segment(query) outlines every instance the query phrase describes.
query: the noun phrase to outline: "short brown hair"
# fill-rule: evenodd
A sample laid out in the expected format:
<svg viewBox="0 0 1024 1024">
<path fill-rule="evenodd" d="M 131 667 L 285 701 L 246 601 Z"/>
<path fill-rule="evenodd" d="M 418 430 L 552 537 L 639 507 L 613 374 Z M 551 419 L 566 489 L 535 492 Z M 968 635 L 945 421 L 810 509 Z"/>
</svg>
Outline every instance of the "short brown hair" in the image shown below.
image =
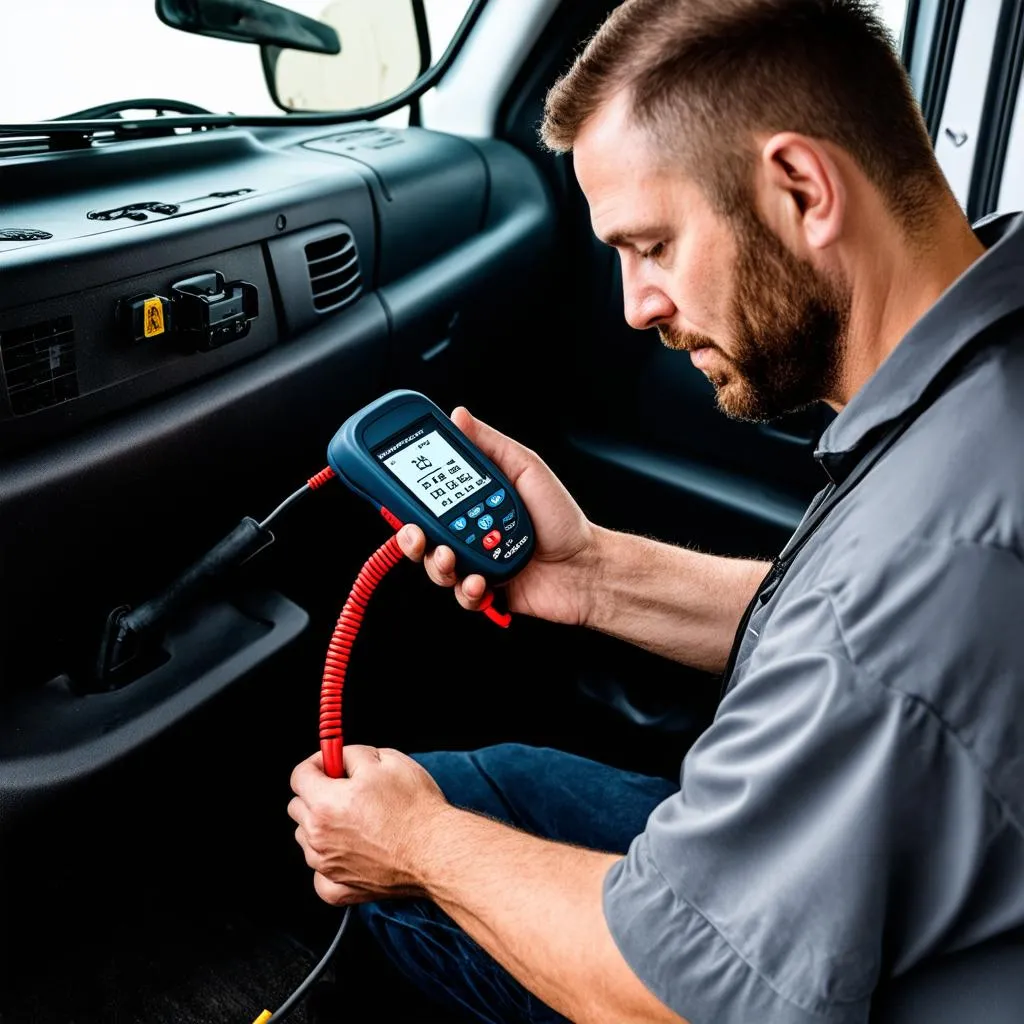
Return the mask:
<svg viewBox="0 0 1024 1024">
<path fill-rule="evenodd" d="M 861 0 L 625 0 L 604 22 L 571 67 L 547 94 L 540 138 L 551 151 L 569 152 L 585 122 L 616 92 L 630 88 L 633 116 L 670 158 L 679 159 L 724 213 L 736 212 L 737 203 L 749 203 L 754 133 L 790 130 L 836 143 L 850 154 L 881 193 L 900 222 L 912 231 L 928 219 L 940 191 L 948 191 L 912 88 L 889 33 L 870 4 Z"/>
</svg>

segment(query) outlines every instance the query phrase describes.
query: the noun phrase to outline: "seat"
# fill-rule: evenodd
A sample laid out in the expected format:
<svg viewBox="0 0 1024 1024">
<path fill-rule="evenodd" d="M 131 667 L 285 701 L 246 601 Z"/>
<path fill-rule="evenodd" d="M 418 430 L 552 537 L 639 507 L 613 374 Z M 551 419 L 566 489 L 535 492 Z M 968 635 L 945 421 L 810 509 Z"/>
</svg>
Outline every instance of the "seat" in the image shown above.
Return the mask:
<svg viewBox="0 0 1024 1024">
<path fill-rule="evenodd" d="M 872 1007 L 871 1024 L 1024 1024 L 1024 931 L 990 941 L 971 949 L 941 957 L 922 965 L 879 990 Z"/>
</svg>

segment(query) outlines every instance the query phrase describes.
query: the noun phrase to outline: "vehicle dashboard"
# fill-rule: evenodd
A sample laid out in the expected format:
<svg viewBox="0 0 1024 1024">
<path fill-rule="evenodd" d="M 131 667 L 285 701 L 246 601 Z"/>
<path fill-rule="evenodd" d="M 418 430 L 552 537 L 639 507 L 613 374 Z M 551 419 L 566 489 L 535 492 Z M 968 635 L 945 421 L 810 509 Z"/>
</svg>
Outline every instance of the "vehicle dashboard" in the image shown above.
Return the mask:
<svg viewBox="0 0 1024 1024">
<path fill-rule="evenodd" d="M 0 612 L 0 766 L 7 796 L 80 777 L 137 749 L 294 639 L 306 624 L 306 609 L 258 586 L 236 609 L 214 608 L 169 638 L 160 670 L 110 694 L 93 680 L 96 644 L 111 608 L 144 600 L 247 513 L 267 509 L 323 464 L 327 442 L 344 417 L 394 383 L 425 390 L 442 403 L 456 400 L 452 355 L 475 342 L 498 310 L 511 332 L 541 292 L 535 285 L 553 241 L 552 201 L 538 169 L 512 145 L 415 128 L 390 129 L 361 122 L 323 127 L 233 128 L 58 149 L 37 141 L 6 153 L 7 231 L 0 241 L 5 286 L 0 297 L 0 529 L 4 583 Z M 238 672 L 221 671 L 242 653 Z M 217 639 L 236 634 L 236 649 Z M 500 350 L 502 329 L 489 332 Z"/>
</svg>

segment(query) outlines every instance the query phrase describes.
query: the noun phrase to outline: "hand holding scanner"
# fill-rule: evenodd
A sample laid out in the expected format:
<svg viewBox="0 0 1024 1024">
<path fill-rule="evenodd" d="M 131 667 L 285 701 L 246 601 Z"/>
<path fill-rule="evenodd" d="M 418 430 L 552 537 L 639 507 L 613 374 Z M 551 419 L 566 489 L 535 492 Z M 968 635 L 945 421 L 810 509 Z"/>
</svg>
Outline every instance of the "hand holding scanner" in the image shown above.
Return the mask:
<svg viewBox="0 0 1024 1024">
<path fill-rule="evenodd" d="M 403 522 L 413 522 L 423 530 L 430 545 L 447 544 L 454 552 L 459 576 L 478 572 L 497 584 L 509 580 L 527 564 L 534 550 L 534 529 L 521 499 L 500 469 L 478 449 L 432 401 L 416 391 L 398 390 L 385 394 L 348 418 L 328 445 L 328 463 L 341 480 L 376 507 L 387 509 Z"/>
</svg>

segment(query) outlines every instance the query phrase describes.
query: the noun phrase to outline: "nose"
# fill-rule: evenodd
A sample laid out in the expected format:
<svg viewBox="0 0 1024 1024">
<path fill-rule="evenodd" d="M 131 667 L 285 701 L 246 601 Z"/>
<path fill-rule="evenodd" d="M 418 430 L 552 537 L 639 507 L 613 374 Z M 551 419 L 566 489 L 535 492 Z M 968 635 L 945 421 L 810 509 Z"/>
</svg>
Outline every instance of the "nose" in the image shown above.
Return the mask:
<svg viewBox="0 0 1024 1024">
<path fill-rule="evenodd" d="M 632 261 L 627 258 L 621 261 L 623 284 L 624 313 L 627 323 L 635 329 L 642 330 L 653 327 L 660 323 L 670 322 L 675 312 L 674 304 L 667 294 L 653 282 L 646 278 L 642 270 L 633 266 Z"/>
</svg>

